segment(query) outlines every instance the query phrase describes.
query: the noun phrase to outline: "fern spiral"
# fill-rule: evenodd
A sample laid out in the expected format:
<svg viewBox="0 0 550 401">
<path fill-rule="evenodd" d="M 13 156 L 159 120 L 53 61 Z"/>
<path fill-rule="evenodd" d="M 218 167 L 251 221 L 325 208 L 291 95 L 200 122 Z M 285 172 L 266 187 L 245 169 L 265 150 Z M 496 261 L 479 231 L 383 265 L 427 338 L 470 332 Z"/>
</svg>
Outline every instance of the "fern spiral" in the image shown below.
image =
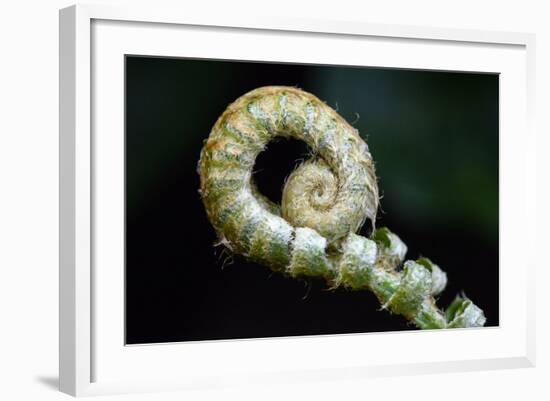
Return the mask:
<svg viewBox="0 0 550 401">
<path fill-rule="evenodd" d="M 446 274 L 427 258 L 405 261 L 407 248 L 400 238 L 386 228 L 374 229 L 379 199 L 374 163 L 368 147 L 356 130 L 335 111 L 313 95 L 293 87 L 272 86 L 255 89 L 243 95 L 230 105 L 217 120 L 201 152 L 198 168 L 200 179 L 200 193 L 209 219 L 223 245 L 247 259 L 293 277 L 322 277 L 331 288 L 367 289 L 373 292 L 384 309 L 403 316 L 422 329 L 483 326 L 485 322 L 483 311 L 465 297 L 457 297 L 444 313 L 437 307 L 434 297 L 444 289 L 447 281 Z M 284 187 L 281 205 L 276 204 L 261 194 L 254 181 L 253 170 L 257 156 L 277 137 L 291 138 L 303 141 L 310 147 L 312 157 L 297 168 L 288 178 Z M 374 230 L 369 238 L 355 234 L 368 219 Z"/>
</svg>

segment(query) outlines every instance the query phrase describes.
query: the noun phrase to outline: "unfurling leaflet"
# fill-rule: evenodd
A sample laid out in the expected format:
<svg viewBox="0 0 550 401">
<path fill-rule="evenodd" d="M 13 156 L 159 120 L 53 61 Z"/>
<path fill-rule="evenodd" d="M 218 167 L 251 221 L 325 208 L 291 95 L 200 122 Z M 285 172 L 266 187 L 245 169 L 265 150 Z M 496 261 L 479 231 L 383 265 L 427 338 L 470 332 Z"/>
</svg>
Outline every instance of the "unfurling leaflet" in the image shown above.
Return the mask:
<svg viewBox="0 0 550 401">
<path fill-rule="evenodd" d="M 208 217 L 222 244 L 232 252 L 289 276 L 323 278 L 330 288 L 368 289 L 374 293 L 384 309 L 404 317 L 423 329 L 484 326 L 485 320 L 483 311 L 465 297 L 457 297 L 445 312 L 438 309 L 434 297 L 445 288 L 447 280 L 446 274 L 427 258 L 405 261 L 407 248 L 400 238 L 386 228 L 374 229 L 379 197 L 374 165 L 369 149 L 356 130 L 332 109 L 313 95 L 293 87 L 271 86 L 256 89 L 240 97 L 226 109 L 216 122 L 201 152 L 198 170 L 200 177 L 200 192 Z M 309 146 L 312 156 L 291 173 L 284 186 L 281 205 L 276 204 L 261 194 L 254 181 L 253 172 L 256 157 L 276 137 L 291 138 L 303 141 Z M 374 231 L 369 238 L 355 234 L 368 218 Z"/>
</svg>

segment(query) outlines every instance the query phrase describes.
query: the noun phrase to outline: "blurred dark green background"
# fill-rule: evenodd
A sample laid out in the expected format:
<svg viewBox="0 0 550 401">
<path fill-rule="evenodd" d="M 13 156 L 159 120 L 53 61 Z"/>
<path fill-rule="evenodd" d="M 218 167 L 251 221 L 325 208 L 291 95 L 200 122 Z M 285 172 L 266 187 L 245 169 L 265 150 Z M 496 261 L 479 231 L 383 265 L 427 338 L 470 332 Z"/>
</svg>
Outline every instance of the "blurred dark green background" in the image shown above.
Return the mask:
<svg viewBox="0 0 550 401">
<path fill-rule="evenodd" d="M 498 112 L 499 75 L 354 67 L 258 63 L 127 56 L 126 65 L 126 330 L 128 343 L 361 332 L 414 329 L 397 316 L 380 311 L 376 298 L 367 292 L 325 291 L 323 282 L 290 280 L 236 257 L 222 269 L 225 254 L 212 246 L 216 236 L 207 219 L 198 194 L 199 181 L 196 169 L 200 149 L 216 119 L 232 100 L 254 88 L 267 85 L 295 85 L 326 101 L 359 130 L 374 156 L 382 197 L 377 226 L 386 225 L 409 245 L 408 257 L 428 256 L 448 273 L 449 284 L 438 304 L 445 307 L 461 290 L 486 312 L 488 325 L 498 325 L 498 157 L 499 153 Z M 260 189 L 274 200 L 280 200 L 282 181 L 308 149 L 297 141 L 278 141 L 259 157 L 256 168 Z"/>
</svg>

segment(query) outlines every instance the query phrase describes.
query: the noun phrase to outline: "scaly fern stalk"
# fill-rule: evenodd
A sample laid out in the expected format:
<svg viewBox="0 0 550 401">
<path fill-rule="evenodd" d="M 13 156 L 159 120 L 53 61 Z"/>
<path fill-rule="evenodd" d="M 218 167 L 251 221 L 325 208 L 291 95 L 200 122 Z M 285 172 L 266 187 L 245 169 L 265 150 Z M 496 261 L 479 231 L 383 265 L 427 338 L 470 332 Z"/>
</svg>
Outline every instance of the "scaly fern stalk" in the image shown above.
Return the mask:
<svg viewBox="0 0 550 401">
<path fill-rule="evenodd" d="M 427 258 L 404 262 L 407 246 L 386 228 L 374 229 L 379 199 L 374 163 L 368 147 L 356 130 L 332 109 L 313 95 L 293 87 L 271 86 L 256 89 L 242 96 L 229 106 L 216 122 L 201 152 L 198 168 L 200 176 L 200 192 L 209 220 L 216 231 L 220 242 L 231 251 L 279 272 L 295 277 L 317 277 L 325 279 L 330 288 L 344 287 L 354 290 L 369 289 L 377 297 L 383 308 L 400 315 L 424 329 L 484 326 L 485 318 L 482 310 L 465 297 L 458 297 L 444 313 L 438 309 L 434 297 L 444 289 L 447 281 L 446 274 Z M 281 205 L 275 204 L 260 193 L 254 183 L 253 170 L 256 158 L 276 136 L 303 140 L 311 150 L 312 157 L 297 168 L 288 178 L 284 187 Z M 368 218 L 374 230 L 370 239 L 356 234 Z"/>
</svg>

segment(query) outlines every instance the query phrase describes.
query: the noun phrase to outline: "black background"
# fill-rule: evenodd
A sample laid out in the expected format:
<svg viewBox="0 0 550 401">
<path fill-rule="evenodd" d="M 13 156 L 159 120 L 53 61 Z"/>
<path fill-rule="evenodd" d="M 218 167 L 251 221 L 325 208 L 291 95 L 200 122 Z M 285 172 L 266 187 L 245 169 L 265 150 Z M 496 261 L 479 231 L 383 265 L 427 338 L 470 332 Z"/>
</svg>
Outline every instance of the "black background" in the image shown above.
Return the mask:
<svg viewBox="0 0 550 401">
<path fill-rule="evenodd" d="M 348 333 L 416 329 L 402 318 L 381 310 L 376 298 L 367 291 L 327 291 L 323 282 L 315 280 L 304 281 L 287 278 L 214 247 L 216 238 L 198 194 L 199 178 L 196 169 L 200 150 L 214 122 L 231 101 L 250 90 L 263 85 L 293 85 L 308 90 L 338 110 L 366 139 L 376 164 L 382 198 L 377 226 L 387 226 L 401 237 L 409 248 L 408 258 L 427 256 L 448 272 L 449 284 L 437 303 L 444 308 L 461 290 L 486 312 L 488 326 L 498 325 L 498 75 L 369 68 L 156 58 L 126 56 L 126 340 L 128 344 L 198 340 Z M 275 141 L 258 159 L 255 168 L 260 190 L 274 200 L 280 200 L 283 181 L 308 149 L 298 141 Z"/>
</svg>

